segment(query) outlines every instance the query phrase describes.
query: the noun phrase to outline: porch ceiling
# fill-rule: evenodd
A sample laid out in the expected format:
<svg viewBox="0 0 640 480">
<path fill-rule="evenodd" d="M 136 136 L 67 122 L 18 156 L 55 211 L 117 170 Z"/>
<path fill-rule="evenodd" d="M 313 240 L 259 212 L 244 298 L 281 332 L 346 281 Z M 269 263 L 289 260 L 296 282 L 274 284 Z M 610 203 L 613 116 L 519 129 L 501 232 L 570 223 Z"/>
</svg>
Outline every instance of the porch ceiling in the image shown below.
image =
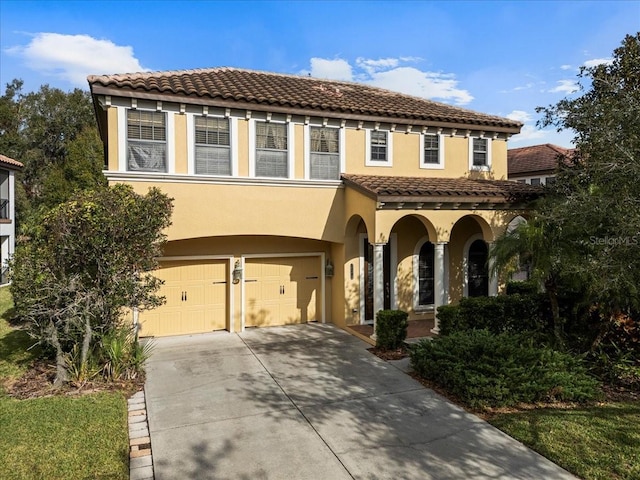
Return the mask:
<svg viewBox="0 0 640 480">
<path fill-rule="evenodd" d="M 542 188 L 511 181 L 491 180 L 482 180 L 463 178 L 399 177 L 343 174 L 342 179 L 346 186 L 358 191 L 377 202 L 377 209 L 509 209 L 521 207 L 542 194 Z"/>
</svg>

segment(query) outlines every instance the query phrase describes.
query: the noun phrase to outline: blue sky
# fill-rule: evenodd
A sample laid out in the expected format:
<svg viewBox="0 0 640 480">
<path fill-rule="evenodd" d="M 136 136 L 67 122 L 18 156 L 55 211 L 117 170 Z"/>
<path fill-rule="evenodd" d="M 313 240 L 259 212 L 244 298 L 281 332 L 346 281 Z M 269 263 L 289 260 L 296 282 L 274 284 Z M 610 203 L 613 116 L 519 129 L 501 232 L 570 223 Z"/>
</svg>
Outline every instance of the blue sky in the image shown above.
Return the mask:
<svg viewBox="0 0 640 480">
<path fill-rule="evenodd" d="M 44 83 L 63 89 L 87 88 L 86 75 L 151 70 L 175 70 L 228 66 L 362 82 L 525 122 L 523 133 L 510 139 L 509 148 L 544 143 L 570 146 L 571 134 L 537 129 L 535 107 L 553 104 L 564 97 L 575 95 L 578 67 L 607 61 L 626 35 L 640 31 L 640 0 L 600 1 L 354 1 L 220 2 L 204 1 L 26 1 L 0 0 L 0 81 L 3 87 L 14 78 L 24 79 L 26 91 L 36 90 Z"/>
</svg>

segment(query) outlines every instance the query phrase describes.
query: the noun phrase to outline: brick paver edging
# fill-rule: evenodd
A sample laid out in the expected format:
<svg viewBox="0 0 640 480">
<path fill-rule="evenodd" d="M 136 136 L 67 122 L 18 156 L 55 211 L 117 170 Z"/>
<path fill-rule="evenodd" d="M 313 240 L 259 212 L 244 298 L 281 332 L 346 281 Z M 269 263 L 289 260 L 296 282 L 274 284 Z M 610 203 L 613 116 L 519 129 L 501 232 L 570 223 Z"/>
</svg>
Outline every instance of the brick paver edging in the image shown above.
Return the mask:
<svg viewBox="0 0 640 480">
<path fill-rule="evenodd" d="M 130 480 L 154 480 L 154 475 L 151 445 L 146 410 L 145 393 L 142 389 L 128 399 L 128 426 L 130 451 Z"/>
</svg>

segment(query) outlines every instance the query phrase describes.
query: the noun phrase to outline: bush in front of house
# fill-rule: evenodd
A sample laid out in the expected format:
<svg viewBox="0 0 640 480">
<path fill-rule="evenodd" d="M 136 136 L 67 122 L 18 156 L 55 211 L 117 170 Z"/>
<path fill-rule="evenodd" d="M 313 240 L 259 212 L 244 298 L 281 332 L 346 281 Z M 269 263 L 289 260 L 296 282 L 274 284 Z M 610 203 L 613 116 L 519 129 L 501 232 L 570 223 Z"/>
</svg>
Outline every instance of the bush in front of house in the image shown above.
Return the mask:
<svg viewBox="0 0 640 480">
<path fill-rule="evenodd" d="M 403 343 L 407 336 L 408 320 L 408 313 L 400 310 L 382 310 L 376 313 L 376 347 L 385 350 L 390 350 L 399 348 Z"/>
<path fill-rule="evenodd" d="M 491 407 L 512 406 L 521 403 L 560 401 L 582 402 L 596 399 L 599 395 L 598 382 L 588 374 L 581 358 L 546 347 L 535 346 L 527 334 L 502 333 L 495 335 L 487 330 L 470 330 L 422 341 L 410 350 L 412 368 L 423 378 L 433 381 L 472 407 Z"/>
<path fill-rule="evenodd" d="M 458 332 L 479 329 L 487 329 L 493 333 L 512 332 L 541 332 L 548 328 L 549 316 L 547 312 L 547 303 L 543 295 L 539 294 L 522 295 L 518 294 L 489 297 L 466 297 L 461 299 L 459 305 L 449 305 L 438 307 L 438 314 L 440 335 L 445 336 Z"/>
<path fill-rule="evenodd" d="M 530 280 L 525 281 L 511 281 L 507 282 L 506 287 L 506 294 L 509 295 L 517 294 L 524 295 L 529 295 L 538 293 L 540 291 L 540 287 L 538 282 Z"/>
</svg>

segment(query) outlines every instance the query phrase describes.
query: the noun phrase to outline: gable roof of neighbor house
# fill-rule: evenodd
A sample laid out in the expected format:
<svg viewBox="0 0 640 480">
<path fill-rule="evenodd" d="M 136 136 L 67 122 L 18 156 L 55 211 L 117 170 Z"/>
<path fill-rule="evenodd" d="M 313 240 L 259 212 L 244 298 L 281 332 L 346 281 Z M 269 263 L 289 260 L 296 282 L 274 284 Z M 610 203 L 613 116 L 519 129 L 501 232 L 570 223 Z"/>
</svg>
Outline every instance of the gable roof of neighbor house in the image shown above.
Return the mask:
<svg viewBox="0 0 640 480">
<path fill-rule="evenodd" d="M 355 189 L 374 199 L 384 202 L 415 202 L 419 201 L 458 202 L 470 201 L 477 202 L 504 202 L 521 201 L 536 198 L 541 192 L 540 188 L 533 186 L 505 180 L 491 180 L 464 178 L 403 177 L 343 174 L 342 179 L 346 185 Z"/>
<path fill-rule="evenodd" d="M 463 128 L 470 125 L 489 127 L 494 131 L 519 133 L 522 123 L 513 120 L 481 113 L 429 100 L 358 83 L 321 79 L 307 76 L 291 75 L 224 67 L 178 71 L 132 73 L 108 75 L 92 75 L 87 78 L 93 95 L 99 94 L 143 98 L 176 102 L 182 97 L 186 103 L 214 104 L 226 107 L 262 110 L 283 113 L 336 117 L 347 119 L 384 121 L 403 120 L 409 124 L 423 125 L 430 124 Z"/>
<path fill-rule="evenodd" d="M 529 173 L 551 171 L 557 170 L 558 164 L 558 157 L 561 155 L 568 155 L 572 150 L 550 144 L 546 144 L 536 145 L 508 150 L 508 176 L 519 175 L 524 175 Z"/>
<path fill-rule="evenodd" d="M 0 154 L 0 166 L 14 170 L 23 168 L 23 164 L 22 163 L 4 155 Z"/>
</svg>

